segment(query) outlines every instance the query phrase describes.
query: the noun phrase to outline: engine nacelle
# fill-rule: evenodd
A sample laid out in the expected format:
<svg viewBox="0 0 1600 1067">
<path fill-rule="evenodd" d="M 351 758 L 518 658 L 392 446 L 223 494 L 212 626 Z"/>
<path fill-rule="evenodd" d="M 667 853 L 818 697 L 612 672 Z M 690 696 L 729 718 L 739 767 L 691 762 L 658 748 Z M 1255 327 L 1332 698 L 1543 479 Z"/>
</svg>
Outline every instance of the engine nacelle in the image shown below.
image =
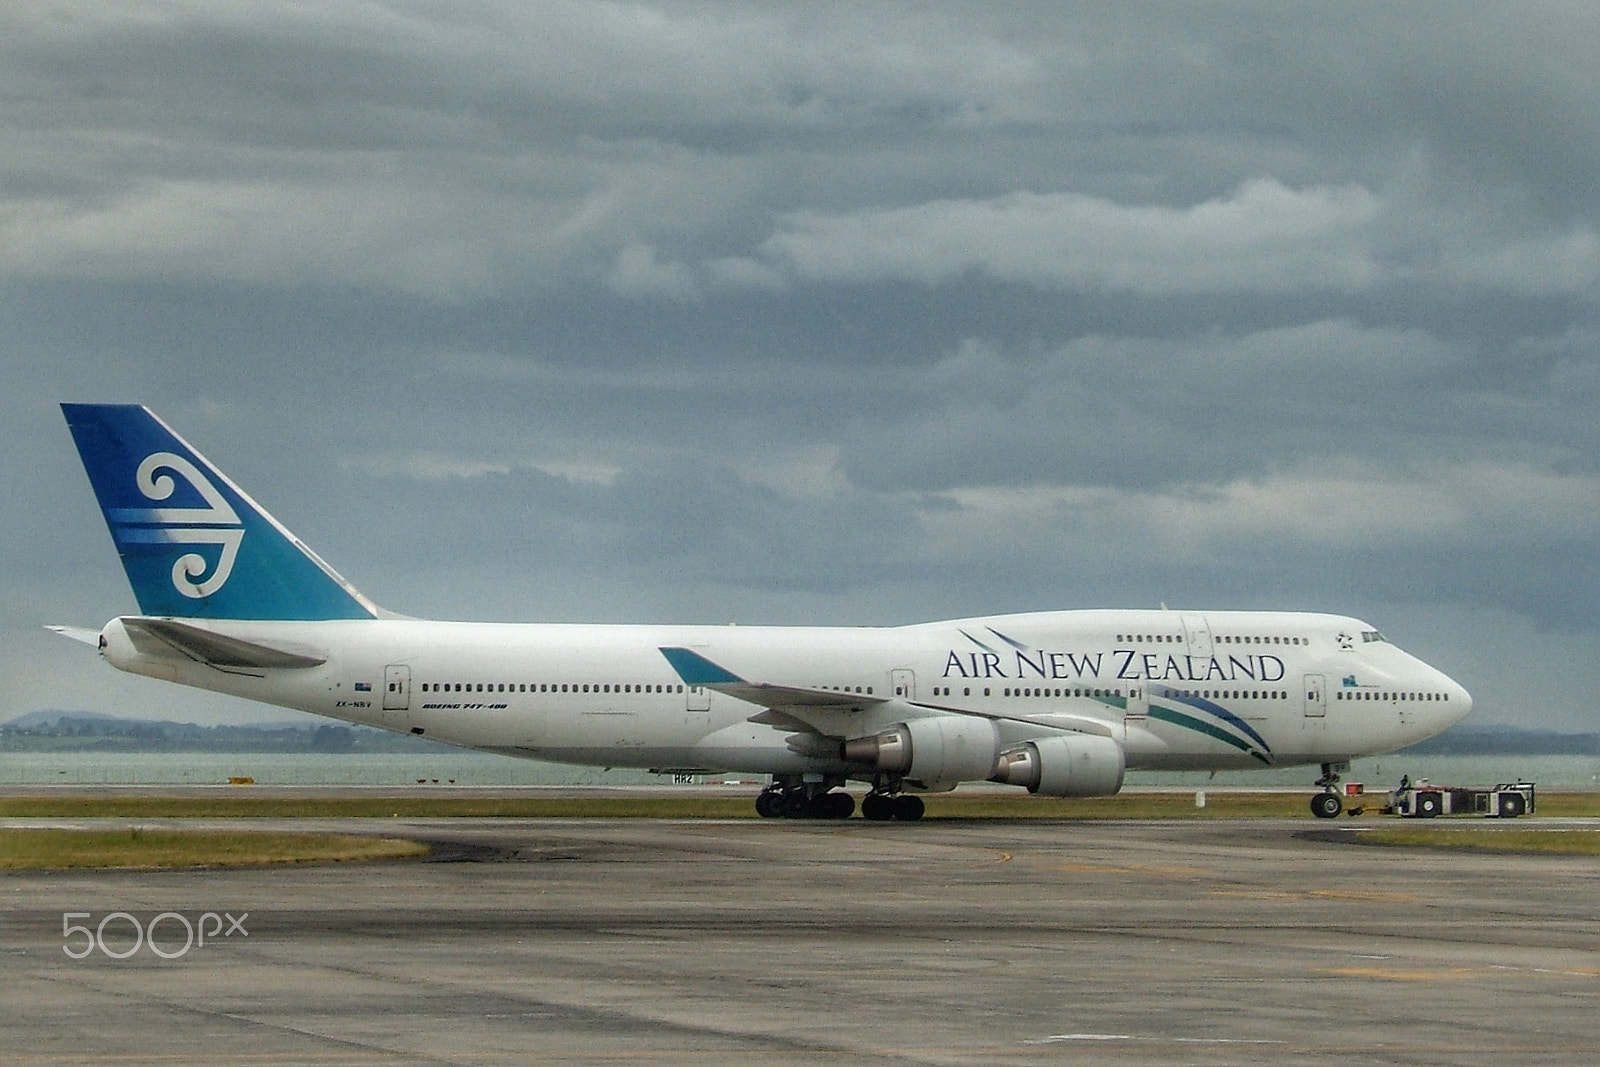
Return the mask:
<svg viewBox="0 0 1600 1067">
<path fill-rule="evenodd" d="M 992 775 L 999 755 L 999 737 L 995 725 L 990 720 L 961 716 L 936 716 L 898 724 L 878 734 L 844 741 L 840 747 L 840 755 L 845 761 L 868 764 L 878 770 L 914 779 L 932 790 L 947 789 L 962 781 L 984 780 Z"/>
<path fill-rule="evenodd" d="M 1062 797 L 1111 796 L 1119 791 L 1124 779 L 1125 757 L 1122 747 L 1112 738 L 1097 735 L 1075 734 L 1042 738 L 1001 754 L 990 780 L 1026 787 L 1030 793 Z"/>
</svg>

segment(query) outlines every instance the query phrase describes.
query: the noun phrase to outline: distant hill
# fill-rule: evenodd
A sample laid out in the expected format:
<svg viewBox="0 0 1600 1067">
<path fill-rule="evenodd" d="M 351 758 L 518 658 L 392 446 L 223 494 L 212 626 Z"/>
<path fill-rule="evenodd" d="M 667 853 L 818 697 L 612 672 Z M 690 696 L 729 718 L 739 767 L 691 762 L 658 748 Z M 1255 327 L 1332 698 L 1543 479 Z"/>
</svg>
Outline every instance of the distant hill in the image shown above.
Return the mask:
<svg viewBox="0 0 1600 1067">
<path fill-rule="evenodd" d="M 1425 755 L 1600 755 L 1600 733 L 1567 733 L 1545 730 L 1528 730 L 1507 726 L 1491 725 L 1468 728 L 1455 728 L 1403 751 L 1408 754 Z"/>
<path fill-rule="evenodd" d="M 119 717 L 96 712 L 82 711 L 68 711 L 53 709 L 30 712 L 0 725 L 0 730 L 11 728 L 30 730 L 44 728 L 53 728 L 60 718 L 66 716 L 83 719 L 122 721 Z"/>
<path fill-rule="evenodd" d="M 421 738 L 366 727 L 329 723 L 316 724 L 280 723 L 206 726 L 162 720 L 128 719 L 98 713 L 50 710 L 28 713 L 0 725 L 0 752 L 235 752 L 434 753 L 453 750 L 448 746 Z"/>
</svg>

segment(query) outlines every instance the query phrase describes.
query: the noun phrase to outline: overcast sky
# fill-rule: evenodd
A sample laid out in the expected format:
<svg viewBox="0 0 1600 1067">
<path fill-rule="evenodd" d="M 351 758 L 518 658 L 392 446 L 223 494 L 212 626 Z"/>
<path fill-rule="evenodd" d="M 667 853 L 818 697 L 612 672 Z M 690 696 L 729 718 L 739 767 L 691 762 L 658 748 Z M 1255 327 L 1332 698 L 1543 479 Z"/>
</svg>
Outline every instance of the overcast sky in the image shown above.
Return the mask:
<svg viewBox="0 0 1600 1067">
<path fill-rule="evenodd" d="M 0 14 L 0 443 L 0 718 L 48 707 L 237 722 L 285 713 L 118 674 L 41 624 L 89 625 L 136 609 L 56 405 L 62 400 L 147 402 L 369 596 L 406 615 L 489 620 L 890 624 L 961 615 L 1072 607 L 1286 608 L 1357 614 L 1474 691 L 1474 722 L 1600 731 L 1600 7 L 1592 3 L 916 5 L 250 3 L 9 3 Z"/>
</svg>

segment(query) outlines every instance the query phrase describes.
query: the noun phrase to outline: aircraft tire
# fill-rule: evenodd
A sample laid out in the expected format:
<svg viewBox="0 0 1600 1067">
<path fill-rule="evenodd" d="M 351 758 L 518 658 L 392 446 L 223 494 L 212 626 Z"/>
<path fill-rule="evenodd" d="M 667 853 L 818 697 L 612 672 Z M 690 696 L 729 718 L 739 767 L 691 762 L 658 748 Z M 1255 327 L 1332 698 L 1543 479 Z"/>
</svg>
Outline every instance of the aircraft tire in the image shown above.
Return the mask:
<svg viewBox="0 0 1600 1067">
<path fill-rule="evenodd" d="M 896 820 L 909 822 L 921 820 L 925 812 L 925 806 L 920 797 L 908 794 L 901 794 L 894 799 L 893 816 Z"/>
<path fill-rule="evenodd" d="M 756 813 L 763 818 L 775 818 L 781 814 L 782 800 L 782 794 L 774 790 L 767 790 L 759 794 L 755 802 Z"/>
<path fill-rule="evenodd" d="M 1316 817 L 1325 819 L 1336 818 L 1342 811 L 1342 801 L 1338 794 L 1330 792 L 1322 792 L 1312 796 L 1310 803 L 1312 812 Z"/>
<path fill-rule="evenodd" d="M 821 799 L 825 817 L 835 819 L 847 819 L 855 812 L 855 799 L 847 792 L 830 792 Z"/>
<path fill-rule="evenodd" d="M 895 808 L 894 799 L 881 793 L 870 793 L 862 799 L 860 807 L 863 818 L 872 821 L 886 821 L 894 818 Z"/>
<path fill-rule="evenodd" d="M 803 792 L 795 791 L 783 794 L 779 808 L 779 813 L 782 818 L 797 819 L 813 817 L 814 811 L 813 805 Z"/>
</svg>

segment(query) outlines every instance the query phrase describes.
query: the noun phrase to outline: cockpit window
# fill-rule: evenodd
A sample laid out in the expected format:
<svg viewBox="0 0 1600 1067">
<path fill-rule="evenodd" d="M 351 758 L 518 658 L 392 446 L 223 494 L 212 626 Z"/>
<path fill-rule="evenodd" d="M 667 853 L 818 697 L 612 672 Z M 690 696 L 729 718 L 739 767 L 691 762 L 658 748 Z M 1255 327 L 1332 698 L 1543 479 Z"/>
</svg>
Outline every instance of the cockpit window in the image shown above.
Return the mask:
<svg viewBox="0 0 1600 1067">
<path fill-rule="evenodd" d="M 1378 631 L 1363 631 L 1362 638 L 1363 643 L 1382 642 L 1386 642 L 1386 638 Z"/>
</svg>

